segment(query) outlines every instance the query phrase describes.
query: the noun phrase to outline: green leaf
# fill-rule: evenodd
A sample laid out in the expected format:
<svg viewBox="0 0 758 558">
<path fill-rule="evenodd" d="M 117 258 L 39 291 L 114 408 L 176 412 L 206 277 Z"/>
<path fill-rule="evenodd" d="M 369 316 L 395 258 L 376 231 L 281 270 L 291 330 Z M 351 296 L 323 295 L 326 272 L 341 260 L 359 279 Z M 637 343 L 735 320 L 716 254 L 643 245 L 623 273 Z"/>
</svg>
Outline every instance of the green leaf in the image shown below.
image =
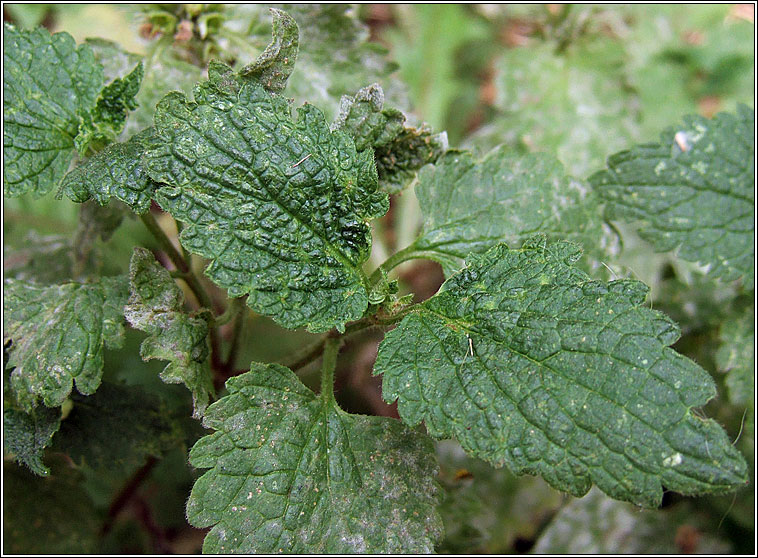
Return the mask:
<svg viewBox="0 0 758 558">
<path fill-rule="evenodd" d="M 440 262 L 447 276 L 460 269 L 464 258 L 471 252 L 482 253 L 498 242 L 518 245 L 537 232 L 548 234 L 552 238 L 567 238 L 602 252 L 604 234 L 597 199 L 585 185 L 565 174 L 562 164 L 552 156 L 542 153 L 522 155 L 512 154 L 508 148 L 501 146 L 492 151 L 480 161 L 476 161 L 470 152 L 450 151 L 433 166 L 427 166 L 420 172 L 416 192 L 424 219 L 422 235 L 412 244 L 415 250 L 431 252 L 430 257 Z"/>
<path fill-rule="evenodd" d="M 754 305 L 746 306 L 741 315 L 722 324 L 719 336 L 722 344 L 718 349 L 715 356 L 717 368 L 721 372 L 727 374 L 726 384 L 730 401 L 736 405 L 753 407 L 755 359 L 754 353 L 755 341 L 754 337 L 755 323 L 755 316 Z"/>
<path fill-rule="evenodd" d="M 6 195 L 15 196 L 31 191 L 37 196 L 42 196 L 54 188 L 67 170 L 74 154 L 74 139 L 78 134 L 80 125 L 95 105 L 103 84 L 103 69 L 95 60 L 92 50 L 86 45 L 77 46 L 71 36 L 64 32 L 52 35 L 42 27 L 32 31 L 21 31 L 5 23 L 4 28 L 4 87 L 4 187 Z"/>
<path fill-rule="evenodd" d="M 75 380 L 77 390 L 84 395 L 94 393 L 101 381 L 103 362 L 103 345 L 111 348 L 120 346 L 123 340 L 123 307 L 126 302 L 128 289 L 125 277 L 103 277 L 98 282 L 86 284 L 72 283 L 48 286 L 12 279 L 5 280 L 3 307 L 5 321 L 4 342 L 10 343 L 8 367 L 13 369 L 10 381 L 16 398 L 24 410 L 30 411 L 40 398 L 49 408 L 61 405 L 71 392 Z"/>
<path fill-rule="evenodd" d="M 383 109 L 384 103 L 384 92 L 379 84 L 373 84 L 361 89 L 352 97 L 346 95 L 341 98 L 339 112 L 331 128 L 343 130 L 352 137 L 357 150 L 361 151 L 370 147 L 374 148 L 385 145 L 395 139 L 402 130 L 405 117 L 399 110 L 391 108 Z"/>
<path fill-rule="evenodd" d="M 534 539 L 542 523 L 534 518 L 550 517 L 561 506 L 564 495 L 553 489 L 539 477 L 517 477 L 504 469 L 496 469 L 486 462 L 467 456 L 459 444 L 453 440 L 443 440 L 436 443 L 437 454 L 440 465 L 439 479 L 445 490 L 447 496 L 439 509 L 445 525 L 445 537 L 436 550 L 441 554 L 515 554 L 519 540 L 526 541 Z"/>
<path fill-rule="evenodd" d="M 754 111 L 741 104 L 736 115 L 723 113 L 710 120 L 697 116 L 685 117 L 683 126 L 666 130 L 658 144 L 645 144 L 613 155 L 608 161 L 608 170 L 601 171 L 590 177 L 590 183 L 607 203 L 606 210 L 608 218 L 628 221 L 642 221 L 640 235 L 659 251 L 676 250 L 682 259 L 710 266 L 709 274 L 724 280 L 732 280 L 741 277 L 746 288 L 751 289 L 754 283 L 754 249 L 753 245 L 755 172 L 754 167 Z"/>
<path fill-rule="evenodd" d="M 481 128 L 466 142 L 486 151 L 501 143 L 520 153 L 539 151 L 556 155 L 571 176 L 585 176 L 602 164 L 608 155 L 624 148 L 637 139 L 639 117 L 635 98 L 630 94 L 623 65 L 627 57 L 619 40 L 602 34 L 592 40 L 578 41 L 559 53 L 554 43 L 545 43 L 518 48 L 500 49 L 500 56 L 494 62 L 495 107 L 501 112 L 491 123 Z"/>
<path fill-rule="evenodd" d="M 542 534 L 533 550 L 534 554 L 621 554 L 644 555 L 693 554 L 728 554 L 732 550 L 727 542 L 702 531 L 705 523 L 695 507 L 683 502 L 663 510 L 647 510 L 641 511 L 626 503 L 613 501 L 594 488 L 584 498 L 572 500 L 559 512 Z"/>
<path fill-rule="evenodd" d="M 98 37 L 96 38 L 86 38 L 85 43 L 92 49 L 95 59 L 103 68 L 105 82 L 111 82 L 122 76 L 125 76 L 134 70 L 142 60 L 142 56 L 126 51 L 118 44 L 109 40 Z"/>
<path fill-rule="evenodd" d="M 255 61 L 241 70 L 240 74 L 246 78 L 255 80 L 270 92 L 279 93 L 285 88 L 287 81 L 295 66 L 299 47 L 299 30 L 296 22 L 285 12 L 274 8 L 269 8 L 273 16 L 272 31 L 273 40 Z"/>
<path fill-rule="evenodd" d="M 53 450 L 67 454 L 75 463 L 98 469 L 107 469 L 110 474 L 117 472 L 127 474 L 142 464 L 147 456 L 159 456 L 184 441 L 184 435 L 181 426 L 155 397 L 138 387 L 115 385 L 104 382 L 95 394 L 89 397 L 72 395 L 73 407 L 55 437 Z"/>
<path fill-rule="evenodd" d="M 506 464 L 516 474 L 539 474 L 555 488 L 577 495 L 585 494 L 593 483 L 610 496 L 648 507 L 659 505 L 663 487 L 686 494 L 731 491 L 748 481 L 745 461 L 716 422 L 696 417 L 691 408 L 703 405 L 717 393 L 712 379 L 701 367 L 667 347 L 679 337 L 678 327 L 665 316 L 642 305 L 648 290 L 644 283 L 628 280 L 598 282 L 572 266 L 582 251 L 569 241 L 548 245 L 539 236 L 516 251 L 499 244 L 471 261 L 468 267 L 446 281 L 438 293 L 407 316 L 381 343 L 374 372 L 383 374 L 383 396 L 389 403 L 397 399 L 400 416 L 412 426 L 423 420 L 432 437 L 456 437 L 467 452 L 499 466 Z"/>
<path fill-rule="evenodd" d="M 404 126 L 405 116 L 399 110 L 391 108 L 383 109 L 384 95 L 382 88 L 376 83 L 362 89 L 353 97 L 342 96 L 339 114 L 331 128 L 344 130 L 351 135 L 359 152 L 372 146 L 375 151 L 375 157 L 380 186 L 390 193 L 398 193 L 415 177 L 418 170 L 426 164 L 435 162 L 447 149 L 447 137 L 445 133 L 433 134 L 426 125 L 419 129 Z"/>
<path fill-rule="evenodd" d="M 91 121 L 86 122 L 80 129 L 74 141 L 79 153 L 85 153 L 90 145 L 100 142 L 111 142 L 122 130 L 129 112 L 137 107 L 136 96 L 139 90 L 144 73 L 143 63 L 139 62 L 137 66 L 125 77 L 115 79 L 103 88 L 91 113 Z"/>
<path fill-rule="evenodd" d="M 436 467 L 431 441 L 390 418 L 346 414 L 327 398 L 318 398 L 288 369 L 276 364 L 252 364 L 251 371 L 227 381 L 228 395 L 208 408 L 203 424 L 218 431 L 198 441 L 190 453 L 191 465 L 211 469 L 196 482 L 187 505 L 187 517 L 194 527 L 212 527 L 202 548 L 205 553 L 430 553 L 442 529 L 435 507 L 439 494 L 433 477 Z"/>
<path fill-rule="evenodd" d="M 398 193 L 406 187 L 416 177 L 418 170 L 427 164 L 433 163 L 447 151 L 448 145 L 447 134 L 443 132 L 436 134 L 427 126 L 423 125 L 419 128 L 404 127 L 398 136 L 390 143 L 377 147 L 375 151 L 376 163 L 380 183 L 385 190 L 391 193 Z"/>
<path fill-rule="evenodd" d="M 10 463 L 4 463 L 3 489 L 4 505 L 13 513 L 5 513 L 3 519 L 3 552 L 15 554 L 50 554 L 54 555 L 96 553 L 98 549 L 98 537 L 101 519 L 96 509 L 81 487 L 82 474 L 60 460 L 52 468 L 52 474 L 44 478 L 34 477 L 28 472 Z"/>
<path fill-rule="evenodd" d="M 311 102 L 325 112 L 329 120 L 334 117 L 341 96 L 354 93 L 356 87 L 377 82 L 381 83 L 394 103 L 404 107 L 408 105 L 404 86 L 399 80 L 388 77 L 398 66 L 388 61 L 387 49 L 378 44 L 368 43 L 369 31 L 357 16 L 357 10 L 347 4 L 290 4 L 281 6 L 298 24 L 300 33 L 296 67 L 287 81 L 286 96 L 295 98 L 297 103 Z M 234 50 L 223 53 L 228 61 L 249 59 L 250 44 L 265 46 L 271 29 L 267 21 L 269 11 L 264 4 L 236 4 L 225 7 L 228 18 L 225 28 L 240 32 L 244 38 L 241 42 L 246 48 L 233 56 Z M 237 44 L 232 43 L 232 49 L 237 48 Z"/>
<path fill-rule="evenodd" d="M 179 93 L 168 94 L 158 106 L 155 119 L 158 145 L 147 150 L 143 159 L 152 179 L 169 185 L 156 191 L 156 198 L 164 209 L 186 224 L 180 238 L 186 249 L 212 260 L 205 273 L 234 298 L 248 293 L 248 306 L 289 328 L 307 327 L 310 331 L 324 331 L 361 317 L 368 304 L 366 279 L 361 267 L 368 257 L 371 244 L 369 221 L 384 214 L 388 208 L 387 194 L 377 191 L 376 171 L 370 151 L 357 153 L 351 139 L 341 131 L 330 131 L 321 112 L 308 104 L 298 109 L 298 121 L 292 121 L 288 101 L 255 84 L 211 75 L 210 81 L 196 86 L 194 103 Z M 219 64 L 213 71 L 220 75 Z"/>
<path fill-rule="evenodd" d="M 124 143 L 113 143 L 68 173 L 62 181 L 61 190 L 73 201 L 81 203 L 93 198 L 101 205 L 107 205 L 113 196 L 128 205 L 135 213 L 142 214 L 149 210 L 157 184 L 151 180 L 142 163 L 141 157 L 145 150 L 155 138 L 153 128 L 148 128 Z"/>
<path fill-rule="evenodd" d="M 51 471 L 42 463 L 43 451 L 50 443 L 53 436 L 60 426 L 61 422 L 61 414 L 60 409 L 52 409 L 45 407 L 38 407 L 29 413 L 10 408 L 6 403 L 3 414 L 3 433 L 4 453 L 12 455 L 17 462 L 26 466 L 34 473 L 41 476 L 48 475 Z"/>
<path fill-rule="evenodd" d="M 73 245 L 71 237 L 56 234 L 42 236 L 32 230 L 24 236 L 19 246 L 9 247 L 8 243 L 4 247 L 4 277 L 46 285 L 58 283 L 72 279 L 74 261 L 72 257 Z"/>
<path fill-rule="evenodd" d="M 125 316 L 130 325 L 149 334 L 141 346 L 140 354 L 144 360 L 159 359 L 170 361 L 161 374 L 161 378 L 168 383 L 184 383 L 193 394 L 194 416 L 199 419 L 203 414 L 214 391 L 208 360 L 208 323 L 206 318 L 185 313 L 183 292 L 174 281 L 167 270 L 157 262 L 150 251 L 136 247 L 130 265 L 130 282 L 131 294 L 124 310 Z"/>
</svg>

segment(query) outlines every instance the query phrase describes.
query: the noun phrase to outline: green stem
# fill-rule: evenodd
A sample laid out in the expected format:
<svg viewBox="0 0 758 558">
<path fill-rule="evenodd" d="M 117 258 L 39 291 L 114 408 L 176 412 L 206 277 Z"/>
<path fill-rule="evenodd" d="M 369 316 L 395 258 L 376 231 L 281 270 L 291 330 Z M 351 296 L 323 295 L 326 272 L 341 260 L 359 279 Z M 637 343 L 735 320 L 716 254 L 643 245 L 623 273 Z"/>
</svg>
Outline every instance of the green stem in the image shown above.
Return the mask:
<svg viewBox="0 0 758 558">
<path fill-rule="evenodd" d="M 226 368 L 231 369 L 233 368 L 239 348 L 239 343 L 244 325 L 246 316 L 244 309 L 245 307 L 245 298 L 241 297 L 232 301 L 224 314 L 228 313 L 231 308 L 236 318 L 229 350 L 225 363 Z"/>
<path fill-rule="evenodd" d="M 412 244 L 397 252 L 391 256 L 373 272 L 369 279 L 369 284 L 372 286 L 376 285 L 381 279 L 383 272 L 387 273 L 402 263 L 414 259 L 434 259 L 435 252 L 427 250 L 419 250 Z"/>
<path fill-rule="evenodd" d="M 335 403 L 333 388 L 334 382 L 334 374 L 336 367 L 336 362 L 338 354 L 344 339 L 340 337 L 328 337 L 324 343 L 323 352 L 323 359 L 321 373 L 321 397 L 324 403 Z"/>
<path fill-rule="evenodd" d="M 230 322 L 245 306 L 245 297 L 241 297 L 232 300 L 227 306 L 226 310 L 220 315 L 214 318 L 214 326 L 221 326 Z"/>
</svg>

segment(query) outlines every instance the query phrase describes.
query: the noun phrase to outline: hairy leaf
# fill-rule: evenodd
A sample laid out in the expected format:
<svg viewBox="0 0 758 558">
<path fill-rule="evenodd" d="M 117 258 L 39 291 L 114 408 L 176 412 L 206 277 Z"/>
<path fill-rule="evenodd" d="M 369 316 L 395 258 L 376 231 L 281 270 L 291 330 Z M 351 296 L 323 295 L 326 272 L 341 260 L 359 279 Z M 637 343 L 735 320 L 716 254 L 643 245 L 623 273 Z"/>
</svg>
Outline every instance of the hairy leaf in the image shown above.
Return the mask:
<svg viewBox="0 0 758 558">
<path fill-rule="evenodd" d="M 434 134 L 425 126 L 419 129 L 404 126 L 405 116 L 399 110 L 391 108 L 383 109 L 384 95 L 382 88 L 376 83 L 362 89 L 353 97 L 342 96 L 339 113 L 331 128 L 344 130 L 352 136 L 358 151 L 371 147 L 375 150 L 375 157 L 379 182 L 383 189 L 391 193 L 398 193 L 415 177 L 418 170 L 426 164 L 435 162 L 447 149 L 447 138 L 445 133 Z"/>
<path fill-rule="evenodd" d="M 48 286 L 7 278 L 3 288 L 4 332 L 4 342 L 10 343 L 8 367 L 13 369 L 10 382 L 17 400 L 25 410 L 30 411 L 40 398 L 49 407 L 60 406 L 71 391 L 75 381 L 77 390 L 85 395 L 94 393 L 101 381 L 104 345 L 110 348 L 120 346 L 123 340 L 123 307 L 127 300 L 128 285 L 125 277 L 103 277 L 98 282 L 86 284 L 72 283 Z"/>
<path fill-rule="evenodd" d="M 460 269 L 464 258 L 471 252 L 481 253 L 500 241 L 516 245 L 538 232 L 548 234 L 554 238 L 567 238 L 602 252 L 603 232 L 597 199 L 582 183 L 567 176 L 560 162 L 546 154 L 513 155 L 508 148 L 501 146 L 492 151 L 479 162 L 468 152 L 450 151 L 434 165 L 424 168 L 419 175 L 416 193 L 424 219 L 423 233 L 412 245 L 418 250 L 431 252 L 430 256 L 441 263 L 447 276 Z"/>
<path fill-rule="evenodd" d="M 299 47 L 299 30 L 297 24 L 287 13 L 271 7 L 273 17 L 272 30 L 273 40 L 259 57 L 251 64 L 242 69 L 239 73 L 245 78 L 254 79 L 266 89 L 275 93 L 279 93 L 285 88 L 287 81 L 295 66 Z"/>
<path fill-rule="evenodd" d="M 612 497 L 649 507 L 660 504 L 663 486 L 687 494 L 733 490 L 748 481 L 745 461 L 716 422 L 696 417 L 691 407 L 703 405 L 717 393 L 712 379 L 701 367 L 667 347 L 679 337 L 678 327 L 665 316 L 642 305 L 648 288 L 638 281 L 596 282 L 571 265 L 580 257 L 580 248 L 566 241 L 547 246 L 542 236 L 513 251 L 500 244 L 470 262 L 469 266 L 446 281 L 439 293 L 410 313 L 381 343 L 374 372 L 383 374 L 383 396 L 389 403 L 397 399 L 400 416 L 412 426 L 424 420 L 429 433 L 436 437 L 456 437 L 470 454 L 507 467 L 518 474 L 539 474 L 553 486 L 576 495 L 584 495 L 593 483 Z"/>
<path fill-rule="evenodd" d="M 54 188 L 67 170 L 74 154 L 74 141 L 81 123 L 95 106 L 103 84 L 103 69 L 95 60 L 92 50 L 86 45 L 77 46 L 69 33 L 51 34 L 43 28 L 32 31 L 21 31 L 10 25 L 4 24 L 3 88 L 4 142 L 4 187 L 6 195 L 15 196 L 31 191 L 37 196 L 42 196 Z"/>
<path fill-rule="evenodd" d="M 664 131 L 659 144 L 645 144 L 613 155 L 608 161 L 608 169 L 594 174 L 589 181 L 606 203 L 608 218 L 629 221 L 642 221 L 641 236 L 653 244 L 657 251 L 677 250 L 678 255 L 685 260 L 709 265 L 711 275 L 730 281 L 742 277 L 746 288 L 751 289 L 754 283 L 754 198 L 755 180 L 754 157 L 754 111 L 741 104 L 736 115 L 721 113 L 711 120 L 698 116 L 685 117 L 683 126 Z"/>
<path fill-rule="evenodd" d="M 153 128 L 148 128 L 124 143 L 113 143 L 67 174 L 61 185 L 61 191 L 74 201 L 81 203 L 93 198 L 101 205 L 106 205 L 113 196 L 126 204 L 137 213 L 142 214 L 148 211 L 157 184 L 150 179 L 141 161 L 142 154 L 155 138 Z"/>
<path fill-rule="evenodd" d="M 184 295 L 165 268 L 159 264 L 148 250 L 139 247 L 134 250 L 130 265 L 130 282 L 131 294 L 124 310 L 126 319 L 132 327 L 146 332 L 151 335 L 142 343 L 140 354 L 145 361 L 156 358 L 171 361 L 160 375 L 166 383 L 184 383 L 193 394 L 194 416 L 200 418 L 208 404 L 210 396 L 214 392 L 208 360 L 208 322 L 204 317 L 187 314 L 184 310 Z"/>
<path fill-rule="evenodd" d="M 168 413 L 159 400 L 138 387 L 115 385 L 104 382 L 95 394 L 89 397 L 72 395 L 73 407 L 55 437 L 53 449 L 66 454 L 77 464 L 124 474 L 128 473 L 141 465 L 147 456 L 160 456 L 167 450 L 183 441 L 184 434 L 180 425 Z"/>
<path fill-rule="evenodd" d="M 293 122 L 287 101 L 254 83 L 240 83 L 240 78 L 226 74 L 218 64 L 211 67 L 209 81 L 196 86 L 194 103 L 179 93 L 168 94 L 156 109 L 156 131 L 160 142 L 145 153 L 144 161 L 152 179 L 169 185 L 156 191 L 156 198 L 164 209 L 186 224 L 180 240 L 187 249 L 212 260 L 205 273 L 234 298 L 249 293 L 248 306 L 289 328 L 307 327 L 310 331 L 324 331 L 360 317 L 368 306 L 366 279 L 361 267 L 370 252 L 371 236 L 368 221 L 384 214 L 388 208 L 387 195 L 377 191 L 376 173 L 371 152 L 356 152 L 354 144 L 344 132 L 330 131 L 321 112 L 308 104 L 298 109 L 298 119 Z"/>
<path fill-rule="evenodd" d="M 251 371 L 226 382 L 230 394 L 208 407 L 203 424 L 218 431 L 198 441 L 190 453 L 190 462 L 198 468 L 212 468 L 196 482 L 187 505 L 188 520 L 196 527 L 213 527 L 205 539 L 203 551 L 213 553 L 381 553 L 430 553 L 442 527 L 435 509 L 438 497 L 433 477 L 436 468 L 431 441 L 390 418 L 348 415 L 331 402 L 315 396 L 290 370 L 278 365 L 252 364 Z"/>
<path fill-rule="evenodd" d="M 6 404 L 3 414 L 3 435 L 4 453 L 12 455 L 17 462 L 25 465 L 34 473 L 41 476 L 48 475 L 51 471 L 42 463 L 43 451 L 50 443 L 53 436 L 60 427 L 61 419 L 60 409 L 52 409 L 45 407 L 38 407 L 27 413 L 10 408 Z"/>
<path fill-rule="evenodd" d="M 755 315 L 754 306 L 750 305 L 746 307 L 741 315 L 724 323 L 719 334 L 722 343 L 715 355 L 717 368 L 722 372 L 727 374 L 726 383 L 730 401 L 737 405 L 753 406 L 755 359 L 754 353 L 755 341 Z"/>
</svg>

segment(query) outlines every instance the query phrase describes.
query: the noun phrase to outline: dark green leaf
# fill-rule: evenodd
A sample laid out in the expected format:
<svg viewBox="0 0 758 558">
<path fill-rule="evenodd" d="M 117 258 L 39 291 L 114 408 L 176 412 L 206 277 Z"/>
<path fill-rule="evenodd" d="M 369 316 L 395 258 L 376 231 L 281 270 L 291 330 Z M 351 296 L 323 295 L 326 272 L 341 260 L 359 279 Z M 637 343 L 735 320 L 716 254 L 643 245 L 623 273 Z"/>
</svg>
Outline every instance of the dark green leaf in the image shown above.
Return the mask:
<svg viewBox="0 0 758 558">
<path fill-rule="evenodd" d="M 514 251 L 501 244 L 469 262 L 469 266 L 446 281 L 439 293 L 410 313 L 381 343 L 374 372 L 384 374 L 383 393 L 386 401 L 398 400 L 399 415 L 412 426 L 424 420 L 429 433 L 437 438 L 456 437 L 470 454 L 507 467 L 517 474 L 539 474 L 555 488 L 583 496 L 593 483 L 610 496 L 648 507 L 660 504 L 662 487 L 688 494 L 734 490 L 748 481 L 745 461 L 718 424 L 695 416 L 691 408 L 703 405 L 717 393 L 712 379 L 701 367 L 667 347 L 679 337 L 678 327 L 667 317 L 642 305 L 648 290 L 644 283 L 628 280 L 596 282 L 572 265 L 582 254 L 575 244 L 564 242 L 548 245 L 539 237 Z"/>
<path fill-rule="evenodd" d="M 41 476 L 48 475 L 50 471 L 42 461 L 44 447 L 48 446 L 53 436 L 60 426 L 61 420 L 61 414 L 60 409 L 51 409 L 43 406 L 38 407 L 27 413 L 6 406 L 3 413 L 3 433 L 4 453 L 12 455 L 17 462 L 25 465 L 34 473 Z"/>
<path fill-rule="evenodd" d="M 153 128 L 148 128 L 124 143 L 113 143 L 67 174 L 62 182 L 61 191 L 74 201 L 81 203 L 93 198 L 101 205 L 107 205 L 113 196 L 126 204 L 137 213 L 142 214 L 149 210 L 152 198 L 157 184 L 150 179 L 141 162 L 141 155 L 155 138 Z"/>
<path fill-rule="evenodd" d="M 747 289 L 754 285 L 754 192 L 755 186 L 754 111 L 741 104 L 737 115 L 722 113 L 710 120 L 697 116 L 686 117 L 682 126 L 669 129 L 662 134 L 660 143 L 643 145 L 613 155 L 608 161 L 608 170 L 598 172 L 590 178 L 590 183 L 607 203 L 608 218 L 629 221 L 642 221 L 641 236 L 653 244 L 657 251 L 676 250 L 680 258 L 710 266 L 709 274 L 729 281 L 741 277 Z"/>
<path fill-rule="evenodd" d="M 405 117 L 400 111 L 391 108 L 383 109 L 384 101 L 384 94 L 382 88 L 377 84 L 373 84 L 358 91 L 354 97 L 346 96 L 341 97 L 339 113 L 331 128 L 343 130 L 353 138 L 357 150 L 361 151 L 369 147 L 375 148 L 387 144 L 397 137 L 402 130 Z"/>
<path fill-rule="evenodd" d="M 4 139 L 4 186 L 6 195 L 15 196 L 31 191 L 37 196 L 42 196 L 54 188 L 67 170 L 74 154 L 74 139 L 78 134 L 80 125 L 94 107 L 103 85 L 103 69 L 95 60 L 92 50 L 86 45 L 77 46 L 69 33 L 57 33 L 53 35 L 43 28 L 32 31 L 21 31 L 4 23 L 3 89 Z"/>
<path fill-rule="evenodd" d="M 13 554 L 48 554 L 55 555 L 96 553 L 98 546 L 98 534 L 100 526 L 100 518 L 90 499 L 81 490 L 82 475 L 60 460 L 52 468 L 52 474 L 44 478 L 35 477 L 21 468 L 9 463 L 4 463 L 3 492 L 6 511 L 3 515 L 3 552 Z"/>
<path fill-rule="evenodd" d="M 371 146 L 374 150 L 380 186 L 390 193 L 398 193 L 415 177 L 418 170 L 426 164 L 435 162 L 447 149 L 447 138 L 445 133 L 434 134 L 425 126 L 419 129 L 404 126 L 405 116 L 399 110 L 391 108 L 383 109 L 384 95 L 382 88 L 376 83 L 360 90 L 354 97 L 343 96 L 340 105 L 340 112 L 331 128 L 344 130 L 351 135 L 359 152 Z"/>
<path fill-rule="evenodd" d="M 53 449 L 66 454 L 79 465 L 86 465 L 95 469 L 107 469 L 110 474 L 116 472 L 127 474 L 142 464 L 147 456 L 161 456 L 164 452 L 182 442 L 185 436 L 180 424 L 170 416 L 162 404 L 148 393 L 137 387 L 103 383 L 95 394 L 88 397 L 73 394 L 73 408 L 62 423 L 53 443 Z"/>
<path fill-rule="evenodd" d="M 292 121 L 288 102 L 254 83 L 240 83 L 240 79 L 223 76 L 217 64 L 209 81 L 195 88 L 195 102 L 188 102 L 181 93 L 168 94 L 156 109 L 157 146 L 147 150 L 144 161 L 152 179 L 169 185 L 158 190 L 155 197 L 164 209 L 186 224 L 180 238 L 186 249 L 212 260 L 205 273 L 234 298 L 249 293 L 248 306 L 289 328 L 306 327 L 312 331 L 324 331 L 361 317 L 368 304 L 366 279 L 361 267 L 368 257 L 371 243 L 369 221 L 384 214 L 388 208 L 387 195 L 377 191 L 376 171 L 370 151 L 357 153 L 351 139 L 344 132 L 329 130 L 322 113 L 308 104 L 298 109 L 298 121 Z"/>
<path fill-rule="evenodd" d="M 126 318 L 132 327 L 151 334 L 142 344 L 140 352 L 143 360 L 158 359 L 171 361 L 161 373 L 161 378 L 168 383 L 183 383 L 192 391 L 195 417 L 200 418 L 208 404 L 210 396 L 214 391 L 208 360 L 208 323 L 205 317 L 187 314 L 184 310 L 184 295 L 165 268 L 159 264 L 148 250 L 139 247 L 134 250 L 130 265 L 130 282 L 131 294 L 127 305 L 124 310 Z"/>
<path fill-rule="evenodd" d="M 85 153 L 88 147 L 96 142 L 108 142 L 113 141 L 123 128 L 129 112 L 137 107 L 136 96 L 139 90 L 144 73 L 143 65 L 140 61 L 137 66 L 125 77 L 115 79 L 103 88 L 91 113 L 91 120 L 81 127 L 77 136 L 74 140 L 77 150 L 81 153 Z"/>
<path fill-rule="evenodd" d="M 535 233 L 546 233 L 552 238 L 567 238 L 602 252 L 604 234 L 597 199 L 582 183 L 567 176 L 561 163 L 551 156 L 543 153 L 523 155 L 512 154 L 508 148 L 500 146 L 478 162 L 470 152 L 450 151 L 434 165 L 424 168 L 419 175 L 416 193 L 424 219 L 423 233 L 412 245 L 418 250 L 427 251 L 442 264 L 447 276 L 460 269 L 464 258 L 471 252 L 482 253 L 498 242 L 506 242 L 517 246 Z"/>
<path fill-rule="evenodd" d="M 75 380 L 77 390 L 84 394 L 93 394 L 101 382 L 103 362 L 103 346 L 119 347 L 123 339 L 123 307 L 127 300 L 128 284 L 125 277 L 103 277 L 98 282 L 86 284 L 72 283 L 48 286 L 7 278 L 3 288 L 4 332 L 4 342 L 10 343 L 8 367 L 13 367 L 10 382 L 17 400 L 26 411 L 32 410 L 40 397 L 49 408 L 61 405 L 71 392 Z"/>
<path fill-rule="evenodd" d="M 203 550 L 208 553 L 430 553 L 442 527 L 435 509 L 439 493 L 433 477 L 436 467 L 431 441 L 390 418 L 348 415 L 331 402 L 315 396 L 287 367 L 253 363 L 251 371 L 226 382 L 230 394 L 208 407 L 203 424 L 218 431 L 198 441 L 190 453 L 190 462 L 198 468 L 212 468 L 196 482 L 187 505 L 188 520 L 196 527 L 213 527 L 205 539 Z"/>
<path fill-rule="evenodd" d="M 241 75 L 246 78 L 255 80 L 265 88 L 275 93 L 279 93 L 285 88 L 287 81 L 295 66 L 299 45 L 299 30 L 295 21 L 286 13 L 271 7 L 273 18 L 272 41 L 254 63 L 247 66 L 240 71 Z"/>
</svg>

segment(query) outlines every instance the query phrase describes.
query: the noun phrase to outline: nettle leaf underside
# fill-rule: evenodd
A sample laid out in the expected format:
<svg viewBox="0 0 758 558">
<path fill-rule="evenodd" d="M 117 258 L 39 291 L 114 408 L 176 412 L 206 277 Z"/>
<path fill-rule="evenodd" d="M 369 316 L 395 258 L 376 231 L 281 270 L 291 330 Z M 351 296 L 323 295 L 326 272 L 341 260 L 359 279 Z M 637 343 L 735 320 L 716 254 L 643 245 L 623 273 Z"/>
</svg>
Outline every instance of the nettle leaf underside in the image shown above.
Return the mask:
<svg viewBox="0 0 758 558">
<path fill-rule="evenodd" d="M 431 441 L 390 418 L 346 414 L 331 401 L 316 397 L 289 369 L 276 365 L 252 364 L 251 371 L 227 381 L 228 395 L 209 407 L 202 423 L 216 432 L 198 441 L 189 454 L 194 467 L 211 468 L 195 484 L 187 506 L 187 518 L 195 527 L 211 527 L 202 550 L 207 553 L 407 553 L 430 553 L 441 532 L 441 521 L 435 510 L 439 495 L 434 478 L 436 467 Z"/>
<path fill-rule="evenodd" d="M 253 81 L 243 80 L 219 64 L 212 67 L 210 79 L 196 88 L 193 103 L 179 93 L 168 94 L 156 108 L 155 127 L 161 145 L 147 150 L 143 160 L 152 179 L 168 185 L 157 190 L 156 198 L 164 209 L 186 224 L 180 240 L 188 250 L 212 260 L 205 273 L 233 297 L 249 294 L 248 306 L 290 328 L 305 327 L 313 331 L 324 331 L 361 317 L 368 304 L 366 280 L 361 267 L 370 253 L 371 239 L 368 221 L 384 214 L 388 208 L 387 195 L 377 191 L 376 171 L 370 151 L 357 153 L 351 139 L 341 131 L 330 131 L 322 113 L 309 104 L 299 108 L 297 121 L 292 119 L 288 102 Z"/>
<path fill-rule="evenodd" d="M 754 285 L 754 195 L 755 183 L 754 110 L 741 104 L 736 114 L 721 113 L 711 120 L 698 116 L 687 116 L 680 128 L 671 128 L 662 134 L 660 143 L 641 145 L 608 158 L 608 170 L 598 172 L 590 178 L 591 184 L 606 202 L 608 218 L 643 222 L 640 235 L 653 244 L 658 251 L 676 250 L 683 259 L 711 266 L 709 273 L 724 280 L 742 278 L 747 289 Z"/>
<path fill-rule="evenodd" d="M 383 374 L 383 394 L 388 403 L 397 400 L 401 417 L 412 426 L 424 420 L 429 433 L 436 438 L 456 437 L 469 453 L 499 466 L 505 464 L 517 474 L 541 474 L 554 488 L 583 496 L 593 483 L 612 497 L 650 507 L 659 505 L 663 487 L 687 494 L 727 491 L 747 482 L 746 463 L 717 423 L 693 415 L 692 407 L 703 405 L 716 394 L 712 378 L 699 366 L 667 347 L 679 337 L 678 327 L 663 314 L 642 306 L 648 287 L 637 281 L 595 282 L 572 265 L 580 255 L 580 248 L 566 241 L 547 246 L 541 237 L 514 251 L 501 244 L 476 258 L 444 284 L 438 293 L 405 318 L 381 343 L 374 373 Z"/>
<path fill-rule="evenodd" d="M 208 321 L 201 316 L 190 315 L 184 311 L 184 294 L 164 267 L 159 264 L 148 250 L 137 247 L 134 251 L 130 264 L 130 297 L 124 309 L 124 315 L 131 326 L 149 334 L 142 344 L 140 353 L 144 360 L 159 359 L 168 360 L 169 364 L 161 373 L 161 378 L 168 383 L 184 383 L 193 394 L 194 414 L 197 419 L 201 417 L 214 390 L 208 360 Z"/>
<path fill-rule="evenodd" d="M 12 369 L 10 382 L 17 400 L 26 411 L 31 410 L 41 397 L 45 405 L 52 407 L 61 405 L 69 395 L 75 382 L 78 392 L 87 395 L 92 394 L 100 384 L 103 368 L 103 347 L 116 348 L 123 344 L 123 310 L 128 294 L 128 283 L 125 277 L 102 277 L 98 282 L 85 284 L 69 283 L 61 285 L 43 286 L 28 282 L 11 279 L 5 281 L 3 291 L 3 306 L 5 322 L 4 341 L 10 342 L 8 368 Z"/>
</svg>

